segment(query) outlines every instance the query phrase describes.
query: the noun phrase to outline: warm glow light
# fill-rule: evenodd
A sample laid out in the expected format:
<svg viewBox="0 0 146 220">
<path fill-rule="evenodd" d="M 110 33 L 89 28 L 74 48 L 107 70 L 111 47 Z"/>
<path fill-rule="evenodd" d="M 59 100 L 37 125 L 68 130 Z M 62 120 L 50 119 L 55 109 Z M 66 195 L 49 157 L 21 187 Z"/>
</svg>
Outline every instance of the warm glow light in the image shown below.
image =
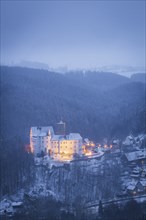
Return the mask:
<svg viewBox="0 0 146 220">
<path fill-rule="evenodd" d="M 26 145 L 25 146 L 25 150 L 29 153 L 34 153 L 34 150 L 32 145 L 30 144 L 31 145 L 28 144 Z"/>
<path fill-rule="evenodd" d="M 91 156 L 92 154 L 92 152 L 90 151 L 88 152 L 86 152 L 85 155 L 87 156 Z"/>
<path fill-rule="evenodd" d="M 34 149 L 32 141 L 32 128 L 30 131 L 30 135 L 31 141 L 29 147 L 29 152 L 34 153 Z"/>
<path fill-rule="evenodd" d="M 60 155 L 62 154 L 58 155 L 57 155 L 56 159 L 60 161 L 71 161 L 73 159 L 73 155 L 65 154 Z"/>
<path fill-rule="evenodd" d="M 34 149 L 32 145 L 30 145 L 30 152 L 33 153 L 34 153 Z"/>
<path fill-rule="evenodd" d="M 83 152 L 85 149 L 85 145 L 82 146 Z"/>
</svg>

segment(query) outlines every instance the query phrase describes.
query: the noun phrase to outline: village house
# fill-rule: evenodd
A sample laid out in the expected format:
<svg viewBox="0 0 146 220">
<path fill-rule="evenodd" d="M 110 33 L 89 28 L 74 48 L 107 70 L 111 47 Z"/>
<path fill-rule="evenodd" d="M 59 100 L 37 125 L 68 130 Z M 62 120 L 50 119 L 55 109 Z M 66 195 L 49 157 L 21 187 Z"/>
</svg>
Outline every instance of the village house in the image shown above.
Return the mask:
<svg viewBox="0 0 146 220">
<path fill-rule="evenodd" d="M 123 158 L 125 161 L 126 162 L 129 164 L 133 163 L 138 164 L 145 164 L 146 162 L 146 150 L 144 149 L 145 150 L 140 150 L 127 153 L 126 152 L 123 156 Z"/>
<path fill-rule="evenodd" d="M 132 180 L 131 182 L 127 184 L 127 191 L 128 193 L 133 195 L 142 194 L 146 192 L 146 180 L 142 180 L 138 181 Z"/>
</svg>

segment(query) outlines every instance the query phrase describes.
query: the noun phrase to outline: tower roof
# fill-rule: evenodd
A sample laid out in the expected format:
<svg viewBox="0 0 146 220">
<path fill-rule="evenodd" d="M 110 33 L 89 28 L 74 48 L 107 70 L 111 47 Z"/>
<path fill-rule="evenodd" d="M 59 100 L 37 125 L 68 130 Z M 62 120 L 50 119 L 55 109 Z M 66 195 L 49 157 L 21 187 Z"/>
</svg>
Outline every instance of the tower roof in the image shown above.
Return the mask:
<svg viewBox="0 0 146 220">
<path fill-rule="evenodd" d="M 64 123 L 61 119 L 60 122 L 56 123 L 59 124 L 65 124 L 65 121 Z"/>
</svg>

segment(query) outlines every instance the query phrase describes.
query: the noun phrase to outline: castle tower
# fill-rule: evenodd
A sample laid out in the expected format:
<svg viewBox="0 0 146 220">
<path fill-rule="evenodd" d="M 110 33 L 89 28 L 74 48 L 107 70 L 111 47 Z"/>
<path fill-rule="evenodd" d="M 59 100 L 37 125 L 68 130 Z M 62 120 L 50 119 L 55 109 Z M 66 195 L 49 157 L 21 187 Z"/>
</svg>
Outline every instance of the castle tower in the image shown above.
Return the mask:
<svg viewBox="0 0 146 220">
<path fill-rule="evenodd" d="M 57 123 L 56 130 L 56 134 L 59 135 L 65 135 L 65 130 L 66 126 L 65 121 L 64 123 L 61 119 L 61 121 Z"/>
</svg>

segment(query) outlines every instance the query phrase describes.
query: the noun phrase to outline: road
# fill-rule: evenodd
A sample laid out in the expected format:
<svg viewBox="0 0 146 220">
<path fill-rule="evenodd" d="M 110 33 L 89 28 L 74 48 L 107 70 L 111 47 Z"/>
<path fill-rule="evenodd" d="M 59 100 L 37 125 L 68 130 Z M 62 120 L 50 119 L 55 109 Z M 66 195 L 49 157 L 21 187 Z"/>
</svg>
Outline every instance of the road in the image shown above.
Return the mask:
<svg viewBox="0 0 146 220">
<path fill-rule="evenodd" d="M 102 201 L 102 204 L 105 205 L 119 202 L 132 200 L 133 199 L 137 200 L 138 199 L 145 198 L 146 200 L 146 195 L 141 195 L 139 196 L 134 196 L 123 198 L 111 200 Z M 99 202 L 95 202 L 97 203 L 90 204 L 84 207 L 86 208 L 90 208 L 94 207 L 99 206 Z"/>
</svg>

